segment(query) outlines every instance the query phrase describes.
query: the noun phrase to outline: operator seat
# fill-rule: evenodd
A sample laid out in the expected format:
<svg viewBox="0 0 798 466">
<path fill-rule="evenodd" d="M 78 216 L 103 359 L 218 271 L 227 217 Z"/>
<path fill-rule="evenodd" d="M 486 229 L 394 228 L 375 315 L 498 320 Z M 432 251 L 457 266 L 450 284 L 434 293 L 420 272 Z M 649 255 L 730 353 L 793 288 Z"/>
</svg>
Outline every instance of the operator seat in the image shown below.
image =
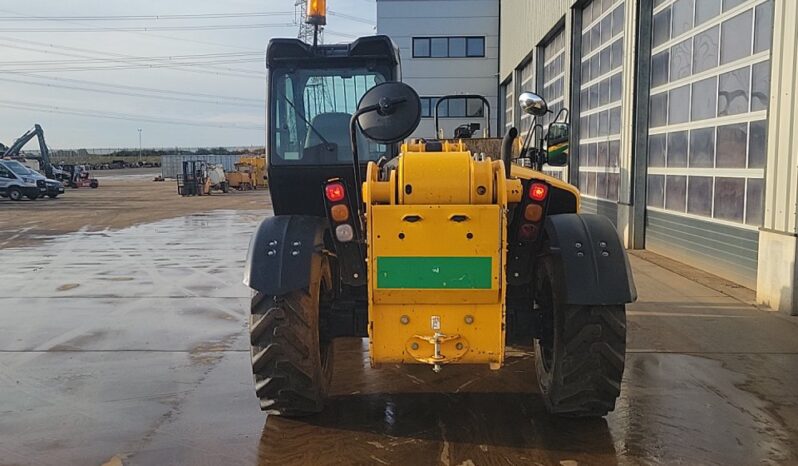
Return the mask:
<svg viewBox="0 0 798 466">
<path fill-rule="evenodd" d="M 352 115 L 348 113 L 340 112 L 333 112 L 319 114 L 313 117 L 311 124 L 329 143 L 336 144 L 338 148 L 337 153 L 337 158 L 333 158 L 333 153 L 318 152 L 324 154 L 330 154 L 326 157 L 322 156 L 319 160 L 307 161 L 311 163 L 324 164 L 340 162 L 351 162 L 352 158 L 352 154 L 350 138 L 350 123 Z M 323 144 L 322 140 L 317 133 L 310 128 L 308 128 L 304 149 Z M 359 149 L 366 147 L 364 137 L 358 131 L 358 145 Z"/>
</svg>

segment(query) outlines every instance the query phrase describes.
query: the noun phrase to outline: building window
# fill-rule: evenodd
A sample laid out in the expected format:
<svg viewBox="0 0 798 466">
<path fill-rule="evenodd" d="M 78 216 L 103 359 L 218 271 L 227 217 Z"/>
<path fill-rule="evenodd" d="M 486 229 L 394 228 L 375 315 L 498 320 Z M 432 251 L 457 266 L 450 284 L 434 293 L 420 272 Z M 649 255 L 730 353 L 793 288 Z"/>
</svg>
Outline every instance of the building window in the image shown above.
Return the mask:
<svg viewBox="0 0 798 466">
<path fill-rule="evenodd" d="M 648 198 L 648 208 L 754 226 L 761 225 L 764 157 L 766 150 L 767 107 L 769 99 L 770 46 L 773 17 L 773 0 L 741 0 L 719 2 L 675 0 L 662 2 L 654 10 L 654 33 L 652 46 L 651 107 L 649 135 L 649 158 L 648 183 L 655 186 L 657 194 Z"/>
<path fill-rule="evenodd" d="M 514 120 L 513 115 L 515 102 L 514 101 L 513 82 L 511 78 L 501 85 L 502 91 L 502 95 L 504 99 L 504 112 L 503 116 L 504 130 L 503 135 L 514 126 Z"/>
<path fill-rule="evenodd" d="M 542 96 L 546 101 L 551 112 L 538 120 L 547 131 L 549 125 L 556 118 L 564 106 L 565 92 L 565 32 L 562 28 L 558 33 L 551 38 L 543 47 L 543 73 L 541 78 L 542 88 Z M 563 180 L 568 167 L 555 167 L 545 166 L 543 172 Z"/>
<path fill-rule="evenodd" d="M 415 37 L 413 40 L 413 58 L 450 58 L 481 57 L 485 56 L 485 37 Z"/>
<path fill-rule="evenodd" d="M 413 57 L 430 57 L 430 43 L 429 39 L 413 39 Z"/>
<path fill-rule="evenodd" d="M 623 58 L 623 31 L 626 0 L 594 0 L 583 8 L 582 15 L 583 20 L 580 101 L 579 168 L 579 188 L 584 196 L 608 200 L 615 202 L 619 201 L 620 164 L 621 93 L 623 78 L 622 62 Z M 555 78 L 549 85 L 551 94 L 560 92 L 560 85 Z M 653 35 L 657 34 L 657 24 Z M 656 195 L 656 187 L 651 188 Z M 559 65 L 553 63 L 555 70 Z"/>
<path fill-rule="evenodd" d="M 452 98 L 442 102 L 438 109 L 438 116 L 444 118 L 484 118 L 484 112 L 483 103 L 480 99 L 470 98 Z M 440 97 L 421 97 L 421 102 L 422 118 L 434 118 L 435 106 Z"/>
<path fill-rule="evenodd" d="M 542 81 L 543 85 L 543 92 L 542 96 L 547 102 L 549 108 L 552 112 L 546 115 L 543 119 L 542 123 L 545 127 L 552 122 L 564 105 L 565 87 L 565 34 L 563 29 L 543 47 L 544 61 Z"/>
<path fill-rule="evenodd" d="M 435 58 L 442 58 L 448 56 L 448 38 L 429 38 L 430 44 L 430 51 L 431 49 L 430 57 Z"/>
<path fill-rule="evenodd" d="M 455 37 L 449 39 L 448 43 L 449 49 L 449 57 L 466 57 L 467 39 L 464 37 Z"/>
<path fill-rule="evenodd" d="M 485 57 L 485 37 L 468 37 L 467 40 L 467 57 Z"/>
<path fill-rule="evenodd" d="M 535 76 L 536 66 L 535 54 L 532 54 L 532 58 L 522 66 L 520 68 L 516 74 L 520 79 L 520 83 L 519 92 L 537 92 L 537 88 Z M 532 124 L 534 117 L 531 115 L 524 112 L 520 112 L 519 117 L 519 133 L 524 139 L 532 126 Z M 517 98 L 516 101 L 511 103 L 514 105 L 518 105 Z"/>
</svg>

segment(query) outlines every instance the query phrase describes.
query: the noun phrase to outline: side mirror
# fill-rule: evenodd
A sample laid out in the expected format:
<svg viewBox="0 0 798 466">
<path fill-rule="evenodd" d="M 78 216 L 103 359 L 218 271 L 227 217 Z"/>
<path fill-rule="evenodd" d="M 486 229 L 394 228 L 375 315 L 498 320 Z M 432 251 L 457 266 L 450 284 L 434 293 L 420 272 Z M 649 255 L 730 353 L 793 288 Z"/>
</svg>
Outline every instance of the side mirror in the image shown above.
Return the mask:
<svg viewBox="0 0 798 466">
<path fill-rule="evenodd" d="M 367 138 L 378 143 L 391 144 L 398 142 L 408 137 L 418 127 L 421 117 L 421 104 L 419 96 L 413 88 L 403 82 L 387 81 L 376 85 L 366 92 L 362 97 L 355 112 L 350 121 L 350 142 L 352 150 L 353 164 L 353 173 L 356 187 L 355 191 L 356 207 L 359 219 L 362 218 L 362 209 L 361 188 L 362 184 L 356 131 L 358 126 Z"/>
<path fill-rule="evenodd" d="M 546 101 L 540 96 L 531 92 L 523 92 L 519 97 L 519 104 L 522 110 L 526 113 L 537 117 L 544 116 L 549 110 Z"/>
<path fill-rule="evenodd" d="M 421 105 L 419 96 L 413 88 L 401 82 L 383 82 L 373 87 L 363 95 L 358 105 L 358 109 L 354 117 L 362 132 L 367 138 L 379 143 L 390 144 L 398 142 L 409 136 L 419 125 L 421 117 Z"/>
<path fill-rule="evenodd" d="M 554 122 L 549 125 L 548 132 L 546 136 L 547 152 L 547 163 L 552 166 L 563 166 L 567 164 L 569 150 L 570 132 L 570 124 L 562 122 Z"/>
</svg>

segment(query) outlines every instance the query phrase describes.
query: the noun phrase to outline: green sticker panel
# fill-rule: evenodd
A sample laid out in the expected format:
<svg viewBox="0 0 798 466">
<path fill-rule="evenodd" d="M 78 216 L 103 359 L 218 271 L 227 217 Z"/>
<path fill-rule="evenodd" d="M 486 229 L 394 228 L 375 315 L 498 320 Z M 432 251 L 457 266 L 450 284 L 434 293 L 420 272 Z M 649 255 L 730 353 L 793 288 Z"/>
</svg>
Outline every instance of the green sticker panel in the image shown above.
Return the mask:
<svg viewBox="0 0 798 466">
<path fill-rule="evenodd" d="M 377 288 L 383 289 L 491 289 L 492 257 L 377 257 Z"/>
</svg>

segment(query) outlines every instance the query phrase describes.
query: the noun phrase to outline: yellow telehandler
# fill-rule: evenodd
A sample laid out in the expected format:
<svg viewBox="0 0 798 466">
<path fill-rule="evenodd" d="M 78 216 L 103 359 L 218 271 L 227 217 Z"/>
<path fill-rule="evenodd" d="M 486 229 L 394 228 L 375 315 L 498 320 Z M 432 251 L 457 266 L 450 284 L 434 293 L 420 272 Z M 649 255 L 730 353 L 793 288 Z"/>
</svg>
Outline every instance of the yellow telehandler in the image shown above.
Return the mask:
<svg viewBox="0 0 798 466">
<path fill-rule="evenodd" d="M 580 195 L 576 187 L 542 173 L 543 164 L 562 165 L 567 161 L 570 133 L 566 114 L 560 115 L 537 144 L 527 144 L 521 154 L 529 168 L 510 160 L 519 135 L 513 127 L 504 137 L 497 154 L 474 154 L 459 140 L 407 139 L 419 125 L 421 110 L 419 95 L 399 80 L 399 53 L 387 36 L 362 37 L 350 44 L 310 45 L 295 39 L 272 39 L 267 50 L 269 127 L 267 145 L 269 180 L 275 216 L 264 219 L 251 240 L 244 282 L 253 289 L 250 330 L 255 391 L 265 412 L 290 417 L 320 412 L 334 371 L 332 341 L 341 336 L 368 337 L 371 364 L 426 364 L 437 373 L 452 364 L 483 364 L 500 370 L 508 343 L 534 345 L 538 384 L 549 411 L 568 416 L 602 416 L 615 408 L 624 368 L 626 333 L 625 305 L 637 298 L 627 257 L 616 230 L 606 217 L 579 213 Z M 546 102 L 534 93 L 522 93 L 519 107 L 536 118 L 548 113 Z"/>
</svg>

